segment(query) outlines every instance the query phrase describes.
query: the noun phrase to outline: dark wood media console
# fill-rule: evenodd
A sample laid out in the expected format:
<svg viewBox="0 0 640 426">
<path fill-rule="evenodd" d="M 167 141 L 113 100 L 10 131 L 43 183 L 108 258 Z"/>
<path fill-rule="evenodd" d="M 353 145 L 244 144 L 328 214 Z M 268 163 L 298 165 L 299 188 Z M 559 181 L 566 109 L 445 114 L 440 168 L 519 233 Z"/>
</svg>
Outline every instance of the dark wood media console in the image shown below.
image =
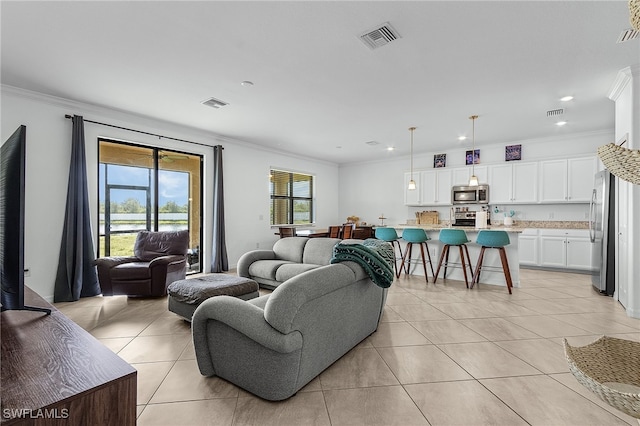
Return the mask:
<svg viewBox="0 0 640 426">
<path fill-rule="evenodd" d="M 32 306 L 44 307 L 52 309 L 50 316 L 40 312 L 22 311 L 5 311 L 0 314 L 1 342 L 0 386 L 1 408 L 0 414 L 2 425 L 136 425 L 136 397 L 137 375 L 136 370 L 88 333 L 31 290 L 25 287 L 25 303 Z"/>
</svg>

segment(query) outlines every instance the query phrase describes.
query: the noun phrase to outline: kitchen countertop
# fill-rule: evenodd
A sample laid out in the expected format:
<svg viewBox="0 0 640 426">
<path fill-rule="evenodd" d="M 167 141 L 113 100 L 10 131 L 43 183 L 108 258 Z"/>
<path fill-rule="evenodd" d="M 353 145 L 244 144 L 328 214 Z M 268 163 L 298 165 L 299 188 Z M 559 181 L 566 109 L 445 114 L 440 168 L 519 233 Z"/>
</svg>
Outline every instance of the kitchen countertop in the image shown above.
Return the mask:
<svg viewBox="0 0 640 426">
<path fill-rule="evenodd" d="M 392 226 L 397 229 L 416 228 L 420 228 L 426 231 L 438 231 L 446 228 L 459 229 L 464 230 L 468 232 L 474 232 L 482 230 L 473 226 L 451 226 L 451 227 L 447 224 L 442 223 L 440 224 L 400 224 Z M 518 226 L 513 226 L 507 227 L 503 225 L 490 225 L 486 228 L 482 228 L 489 230 L 501 230 L 513 233 L 522 233 L 525 228 Z"/>
<path fill-rule="evenodd" d="M 512 226 L 506 228 L 503 224 L 489 225 L 487 229 L 504 230 L 520 233 L 525 229 L 589 229 L 588 221 L 523 221 L 516 220 Z M 438 224 L 400 224 L 393 226 L 399 229 L 411 227 L 418 227 L 423 228 L 426 230 L 437 230 L 449 227 L 449 221 L 442 221 Z M 476 228 L 472 226 L 456 226 L 453 228 L 458 228 L 466 230 L 476 230 Z"/>
</svg>

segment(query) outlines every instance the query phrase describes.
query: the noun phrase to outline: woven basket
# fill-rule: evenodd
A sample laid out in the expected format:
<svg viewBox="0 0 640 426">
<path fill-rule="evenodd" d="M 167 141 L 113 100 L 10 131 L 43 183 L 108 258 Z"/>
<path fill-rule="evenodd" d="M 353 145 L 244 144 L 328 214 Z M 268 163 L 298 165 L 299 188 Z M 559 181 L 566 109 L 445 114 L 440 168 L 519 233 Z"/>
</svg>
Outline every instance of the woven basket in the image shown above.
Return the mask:
<svg viewBox="0 0 640 426">
<path fill-rule="evenodd" d="M 570 370 L 579 382 L 593 392 L 610 405 L 631 416 L 640 419 L 640 342 L 632 341 L 604 336 L 589 345 L 581 347 L 571 347 L 565 338 L 563 341 L 565 354 Z"/>
<path fill-rule="evenodd" d="M 612 143 L 598 147 L 598 155 L 607 169 L 616 176 L 633 184 L 640 185 L 640 150 L 636 150 L 628 149 Z"/>
<path fill-rule="evenodd" d="M 640 0 L 629 0 L 630 23 L 635 30 L 640 31 Z"/>
</svg>

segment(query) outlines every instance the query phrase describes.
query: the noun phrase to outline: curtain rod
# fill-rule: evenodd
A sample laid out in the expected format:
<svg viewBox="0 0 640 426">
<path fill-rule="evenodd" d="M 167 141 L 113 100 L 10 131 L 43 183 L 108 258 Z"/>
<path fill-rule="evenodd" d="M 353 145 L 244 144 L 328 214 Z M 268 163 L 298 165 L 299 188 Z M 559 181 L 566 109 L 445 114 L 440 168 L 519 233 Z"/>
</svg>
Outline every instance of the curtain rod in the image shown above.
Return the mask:
<svg viewBox="0 0 640 426">
<path fill-rule="evenodd" d="M 84 123 L 85 122 L 119 129 L 152 136 L 160 138 L 168 139 L 198 145 L 213 148 L 214 146 L 182 139 L 170 137 L 162 135 L 152 133 L 124 127 L 114 125 L 95 121 L 89 120 L 83 118 Z M 75 116 L 66 113 L 65 118 L 67 119 L 71 119 Z M 221 146 L 222 150 L 225 148 Z"/>
</svg>

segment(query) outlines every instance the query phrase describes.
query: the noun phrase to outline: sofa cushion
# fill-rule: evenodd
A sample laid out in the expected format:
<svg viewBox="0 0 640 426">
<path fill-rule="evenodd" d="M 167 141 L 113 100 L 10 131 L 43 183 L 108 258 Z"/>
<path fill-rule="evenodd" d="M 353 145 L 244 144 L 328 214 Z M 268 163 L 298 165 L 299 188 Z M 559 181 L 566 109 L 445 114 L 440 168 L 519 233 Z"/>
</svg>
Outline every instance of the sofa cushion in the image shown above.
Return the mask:
<svg viewBox="0 0 640 426">
<path fill-rule="evenodd" d="M 342 240 L 335 238 L 311 238 L 304 247 L 304 251 L 302 259 L 302 263 L 320 265 L 326 265 L 330 264 L 334 246 Z"/>
<path fill-rule="evenodd" d="M 309 240 L 309 238 L 303 237 L 288 237 L 277 240 L 273 247 L 273 251 L 278 259 L 299 263 L 302 263 L 303 255 L 303 251 L 305 246 Z"/>
<path fill-rule="evenodd" d="M 259 260 L 252 263 L 249 267 L 249 273 L 251 277 L 255 277 L 266 278 L 272 280 L 276 280 L 276 272 L 282 265 L 287 264 L 291 264 L 295 262 L 284 260 Z"/>
<path fill-rule="evenodd" d="M 131 262 L 129 263 L 124 263 L 114 267 L 110 270 L 111 280 L 136 280 L 149 279 L 151 276 L 151 270 L 148 262 Z"/>
<path fill-rule="evenodd" d="M 295 276 L 310 270 L 315 269 L 321 266 L 321 265 L 302 263 L 291 263 L 287 264 L 284 264 L 279 267 L 276 272 L 276 281 L 283 282 Z"/>
</svg>

